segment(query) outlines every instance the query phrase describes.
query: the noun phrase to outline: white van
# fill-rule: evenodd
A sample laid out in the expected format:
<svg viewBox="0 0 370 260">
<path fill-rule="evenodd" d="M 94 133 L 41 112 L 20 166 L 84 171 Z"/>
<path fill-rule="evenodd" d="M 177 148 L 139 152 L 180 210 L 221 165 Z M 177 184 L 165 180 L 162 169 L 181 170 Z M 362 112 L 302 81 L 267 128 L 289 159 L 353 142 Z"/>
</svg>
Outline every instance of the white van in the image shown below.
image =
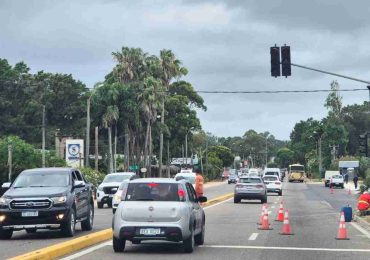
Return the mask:
<svg viewBox="0 0 370 260">
<path fill-rule="evenodd" d="M 279 168 L 265 168 L 265 169 L 263 173 L 263 177 L 268 176 L 276 176 L 280 179 L 278 180 L 282 180 L 282 176 Z"/>
<path fill-rule="evenodd" d="M 324 183 L 325 187 L 329 187 L 330 181 L 332 177 L 336 175 L 340 175 L 339 171 L 325 171 L 325 176 Z"/>
</svg>

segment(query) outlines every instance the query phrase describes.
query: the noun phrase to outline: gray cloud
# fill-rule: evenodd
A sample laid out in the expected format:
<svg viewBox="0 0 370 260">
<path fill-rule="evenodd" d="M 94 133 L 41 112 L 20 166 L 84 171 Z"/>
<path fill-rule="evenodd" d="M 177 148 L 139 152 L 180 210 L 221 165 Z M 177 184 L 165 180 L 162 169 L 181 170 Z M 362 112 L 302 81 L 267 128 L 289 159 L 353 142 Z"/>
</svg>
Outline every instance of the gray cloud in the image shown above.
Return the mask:
<svg viewBox="0 0 370 260">
<path fill-rule="evenodd" d="M 2 0 L 0 4 L 0 57 L 6 58 L 12 63 L 23 60 L 34 70 L 70 73 L 90 86 L 103 79 L 113 66 L 111 52 L 117 50 L 122 46 L 140 47 L 151 54 L 158 54 L 161 48 L 171 48 L 190 71 L 186 79 L 192 83 L 197 90 L 230 90 L 319 89 L 328 88 L 334 77 L 296 68 L 292 69 L 293 76 L 287 79 L 270 77 L 269 47 L 276 43 L 280 45 L 286 43 L 292 46 L 292 62 L 315 67 L 370 80 L 370 40 L 370 25 L 367 21 L 370 11 L 366 1 L 349 2 L 344 0 L 316 1 L 236 1 L 232 0 L 198 1 L 100 1 L 94 0 L 70 1 Z M 242 135 L 249 127 L 261 132 L 269 131 L 279 138 L 287 139 L 295 122 L 309 117 L 320 118 L 327 114 L 323 105 L 326 94 L 290 94 L 272 95 L 202 94 L 209 111 L 199 113 L 204 129 L 220 136 Z M 345 104 L 367 100 L 367 92 L 343 93 Z M 342 88 L 360 87 L 364 84 L 339 79 Z"/>
</svg>

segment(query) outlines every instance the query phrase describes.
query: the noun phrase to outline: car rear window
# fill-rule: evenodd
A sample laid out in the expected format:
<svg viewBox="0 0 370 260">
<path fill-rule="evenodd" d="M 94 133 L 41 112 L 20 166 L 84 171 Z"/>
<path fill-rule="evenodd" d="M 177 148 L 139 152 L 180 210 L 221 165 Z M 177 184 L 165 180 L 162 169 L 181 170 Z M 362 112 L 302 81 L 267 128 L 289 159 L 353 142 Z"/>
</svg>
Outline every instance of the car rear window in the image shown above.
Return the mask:
<svg viewBox="0 0 370 260">
<path fill-rule="evenodd" d="M 277 172 L 266 172 L 265 175 L 279 176 L 278 175 L 280 174 Z"/>
<path fill-rule="evenodd" d="M 257 178 L 242 178 L 238 180 L 240 181 L 238 182 L 243 183 L 261 183 L 261 179 Z"/>
<path fill-rule="evenodd" d="M 265 180 L 263 181 L 276 181 L 278 178 L 274 176 L 270 176 L 262 178 Z"/>
<path fill-rule="evenodd" d="M 127 192 L 125 200 L 128 201 L 180 201 L 180 196 L 184 196 L 185 192 L 181 189 L 179 189 L 179 184 L 173 183 L 129 183 Z"/>
</svg>

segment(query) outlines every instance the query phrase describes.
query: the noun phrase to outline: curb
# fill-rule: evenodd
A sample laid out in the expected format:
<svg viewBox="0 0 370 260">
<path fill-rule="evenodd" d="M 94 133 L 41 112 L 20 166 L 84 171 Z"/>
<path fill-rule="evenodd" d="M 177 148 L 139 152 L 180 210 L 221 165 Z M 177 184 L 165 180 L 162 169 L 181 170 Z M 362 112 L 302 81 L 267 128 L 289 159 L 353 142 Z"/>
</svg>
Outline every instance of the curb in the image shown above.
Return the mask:
<svg viewBox="0 0 370 260">
<path fill-rule="evenodd" d="M 358 216 L 355 215 L 353 218 L 354 221 L 360 225 L 360 226 L 368 231 L 370 231 L 370 223 L 369 223 Z"/>
<path fill-rule="evenodd" d="M 112 229 L 109 228 L 80 237 L 70 240 L 37 250 L 21 255 L 7 259 L 10 260 L 50 260 L 55 259 L 59 257 L 67 255 L 80 250 L 105 241 L 112 239 L 113 234 Z M 230 193 L 217 197 L 206 202 L 201 206 L 205 207 L 210 206 L 223 201 L 229 199 L 233 197 L 234 193 Z"/>
</svg>

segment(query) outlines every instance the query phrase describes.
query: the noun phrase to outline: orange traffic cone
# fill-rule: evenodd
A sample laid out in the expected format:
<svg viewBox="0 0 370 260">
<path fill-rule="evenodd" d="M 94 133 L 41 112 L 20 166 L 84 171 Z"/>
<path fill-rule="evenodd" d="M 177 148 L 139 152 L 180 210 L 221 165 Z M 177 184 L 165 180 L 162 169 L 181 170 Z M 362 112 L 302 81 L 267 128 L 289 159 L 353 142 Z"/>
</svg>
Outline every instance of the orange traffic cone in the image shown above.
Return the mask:
<svg viewBox="0 0 370 260">
<path fill-rule="evenodd" d="M 272 228 L 270 226 L 268 219 L 268 215 L 267 208 L 265 208 L 265 210 L 262 222 L 262 226 L 257 229 L 262 230 L 272 230 Z"/>
<path fill-rule="evenodd" d="M 256 224 L 261 225 L 262 225 L 263 221 L 263 216 L 264 218 L 265 211 L 267 211 L 267 205 L 265 204 L 263 204 L 259 220 L 260 221 Z"/>
<path fill-rule="evenodd" d="M 292 229 L 290 224 L 289 221 L 289 215 L 288 210 L 286 210 L 284 215 L 284 219 L 283 226 L 280 233 L 278 234 L 285 235 L 294 235 L 294 233 L 292 233 Z"/>
<path fill-rule="evenodd" d="M 351 189 L 349 187 L 348 191 L 348 195 L 351 195 Z"/>
<path fill-rule="evenodd" d="M 276 219 L 274 220 L 276 221 L 283 222 L 284 220 L 284 211 L 283 204 L 281 201 L 279 211 Z"/>
<path fill-rule="evenodd" d="M 334 194 L 334 190 L 332 186 L 330 188 L 330 194 Z"/>
<path fill-rule="evenodd" d="M 339 228 L 338 233 L 336 239 L 339 240 L 349 240 L 349 238 L 347 236 L 347 230 L 345 224 L 344 212 L 343 211 L 341 212 Z"/>
</svg>

